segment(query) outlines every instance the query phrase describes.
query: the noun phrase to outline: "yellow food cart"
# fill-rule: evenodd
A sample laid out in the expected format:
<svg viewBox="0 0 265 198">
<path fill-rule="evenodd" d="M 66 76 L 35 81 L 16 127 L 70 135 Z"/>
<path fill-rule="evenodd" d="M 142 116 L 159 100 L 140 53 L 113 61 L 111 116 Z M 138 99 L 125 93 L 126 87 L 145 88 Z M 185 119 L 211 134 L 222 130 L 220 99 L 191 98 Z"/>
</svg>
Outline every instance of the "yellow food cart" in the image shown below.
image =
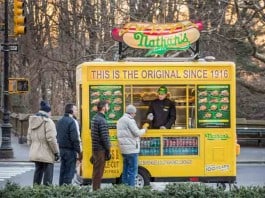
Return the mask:
<svg viewBox="0 0 265 198">
<path fill-rule="evenodd" d="M 157 98 L 157 90 L 162 84 L 168 88 L 168 98 L 174 102 L 177 114 L 175 122 L 170 129 L 148 129 L 147 133 L 141 138 L 141 148 L 139 156 L 139 166 L 137 180 L 137 186 L 143 186 L 158 181 L 185 181 L 223 183 L 234 183 L 236 179 L 236 135 L 236 115 L 235 66 L 233 62 L 209 61 L 202 59 L 187 59 L 149 58 L 130 58 L 117 61 L 105 61 L 99 60 L 81 63 L 76 70 L 77 88 L 77 102 L 82 129 L 83 159 L 78 168 L 78 177 L 83 184 L 90 184 L 92 175 L 92 165 L 89 159 L 92 155 L 91 136 L 91 119 L 96 113 L 96 105 L 99 100 L 108 100 L 110 104 L 110 110 L 106 115 L 110 130 L 111 149 L 112 159 L 107 161 L 102 182 L 120 183 L 122 171 L 122 157 L 118 146 L 116 126 L 117 121 L 123 114 L 127 105 L 132 103 L 137 109 L 136 122 L 140 128 L 147 121 L 146 114 L 151 101 Z"/>
</svg>

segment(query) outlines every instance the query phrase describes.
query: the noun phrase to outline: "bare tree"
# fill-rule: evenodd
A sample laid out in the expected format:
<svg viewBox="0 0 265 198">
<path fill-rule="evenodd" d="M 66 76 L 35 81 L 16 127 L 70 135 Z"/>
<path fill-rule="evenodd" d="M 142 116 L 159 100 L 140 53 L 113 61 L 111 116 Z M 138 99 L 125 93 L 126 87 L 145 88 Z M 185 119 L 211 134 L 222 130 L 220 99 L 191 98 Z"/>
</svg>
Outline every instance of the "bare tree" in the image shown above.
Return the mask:
<svg viewBox="0 0 265 198">
<path fill-rule="evenodd" d="M 265 34 L 264 26 L 265 16 L 264 1 L 260 0 L 243 1 L 239 0 L 158 0 L 63 0 L 51 0 L 47 1 L 41 0 L 28 0 L 26 6 L 27 28 L 27 34 L 15 39 L 14 42 L 18 42 L 21 50 L 16 54 L 11 54 L 11 71 L 13 76 L 29 77 L 31 84 L 31 92 L 18 99 L 27 107 L 29 112 L 37 111 L 40 99 L 48 100 L 53 107 L 53 114 L 61 114 L 64 104 L 70 101 L 74 102 L 76 97 L 75 76 L 75 67 L 84 61 L 89 61 L 101 56 L 108 60 L 113 60 L 114 53 L 117 49 L 116 44 L 111 37 L 112 28 L 123 25 L 128 22 L 138 22 L 172 23 L 182 20 L 202 20 L 205 29 L 201 33 L 200 44 L 201 56 L 212 55 L 219 60 L 228 60 L 237 62 L 238 74 L 238 84 L 246 90 L 255 90 L 255 82 L 244 80 L 246 76 L 259 74 L 261 80 L 258 82 L 263 82 L 264 62 L 265 44 L 264 38 Z M 124 54 L 140 56 L 145 52 L 140 50 L 128 49 Z M 259 93 L 264 90 L 260 88 L 255 91 Z M 249 104 L 244 101 L 244 108 Z"/>
</svg>

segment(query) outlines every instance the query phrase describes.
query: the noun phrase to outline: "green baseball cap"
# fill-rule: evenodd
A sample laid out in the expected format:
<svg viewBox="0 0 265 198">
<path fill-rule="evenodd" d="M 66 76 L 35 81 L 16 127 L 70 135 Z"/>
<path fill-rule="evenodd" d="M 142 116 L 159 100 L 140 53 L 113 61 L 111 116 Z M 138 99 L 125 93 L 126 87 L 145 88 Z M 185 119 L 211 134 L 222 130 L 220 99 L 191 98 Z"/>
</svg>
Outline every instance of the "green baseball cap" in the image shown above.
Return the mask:
<svg viewBox="0 0 265 198">
<path fill-rule="evenodd" d="M 167 94 L 167 88 L 165 86 L 161 86 L 158 90 L 157 92 L 160 94 Z"/>
</svg>

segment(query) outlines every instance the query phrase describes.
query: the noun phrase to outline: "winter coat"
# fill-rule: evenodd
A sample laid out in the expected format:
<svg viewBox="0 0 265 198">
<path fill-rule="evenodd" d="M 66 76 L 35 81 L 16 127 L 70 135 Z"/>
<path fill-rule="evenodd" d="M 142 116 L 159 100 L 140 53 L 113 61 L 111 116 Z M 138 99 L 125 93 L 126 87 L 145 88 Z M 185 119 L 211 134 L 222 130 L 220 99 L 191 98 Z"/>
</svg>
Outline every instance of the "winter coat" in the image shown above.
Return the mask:
<svg viewBox="0 0 265 198">
<path fill-rule="evenodd" d="M 57 132 L 57 138 L 60 150 L 61 149 L 67 149 L 72 150 L 78 153 L 82 152 L 81 151 L 80 142 L 80 137 L 78 129 L 75 121 L 73 117 L 69 116 L 71 115 L 67 113 L 57 122 L 56 126 Z"/>
<path fill-rule="evenodd" d="M 139 129 L 133 117 L 129 114 L 126 113 L 118 120 L 117 125 L 117 135 L 119 144 L 121 151 L 122 154 L 128 154 L 139 153 L 140 151 L 140 136 L 142 136 L 146 131 L 146 129 Z"/>
<path fill-rule="evenodd" d="M 176 112 L 175 103 L 167 98 L 163 100 L 156 99 L 153 101 L 152 101 L 148 111 L 147 114 L 152 113 L 154 116 L 154 118 L 152 122 L 152 128 L 157 129 L 158 129 L 162 126 L 167 127 L 165 128 L 170 129 L 173 124 L 175 123 L 176 117 Z"/>
<path fill-rule="evenodd" d="M 91 124 L 91 130 L 92 146 L 92 150 L 95 151 L 103 150 L 105 151 L 109 151 L 111 146 L 110 144 L 109 133 L 108 124 L 105 118 L 105 115 L 99 112 L 93 117 Z"/>
<path fill-rule="evenodd" d="M 43 111 L 39 111 L 39 113 L 35 115 L 29 117 L 29 125 L 27 137 L 27 142 L 30 147 L 29 154 L 30 161 L 38 162 L 53 163 L 54 163 L 55 159 L 55 153 L 59 153 L 59 151 L 56 136 L 57 134 L 55 125 L 53 121 L 49 118 L 47 113 Z"/>
</svg>

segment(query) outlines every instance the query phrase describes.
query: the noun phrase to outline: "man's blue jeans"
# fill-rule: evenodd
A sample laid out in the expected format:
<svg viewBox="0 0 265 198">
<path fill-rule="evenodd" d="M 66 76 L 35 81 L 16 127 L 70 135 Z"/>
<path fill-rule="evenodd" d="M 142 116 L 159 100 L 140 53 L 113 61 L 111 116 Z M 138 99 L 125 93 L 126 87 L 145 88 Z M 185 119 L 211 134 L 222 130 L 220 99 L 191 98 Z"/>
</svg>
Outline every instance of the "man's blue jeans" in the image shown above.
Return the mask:
<svg viewBox="0 0 265 198">
<path fill-rule="evenodd" d="M 123 158 L 123 170 L 122 179 L 122 183 L 131 186 L 135 186 L 135 180 L 138 173 L 138 154 L 122 154 Z"/>
<path fill-rule="evenodd" d="M 60 186 L 64 184 L 71 184 L 76 170 L 76 151 L 68 149 L 60 149 L 61 164 L 60 169 L 59 184 Z"/>
</svg>

